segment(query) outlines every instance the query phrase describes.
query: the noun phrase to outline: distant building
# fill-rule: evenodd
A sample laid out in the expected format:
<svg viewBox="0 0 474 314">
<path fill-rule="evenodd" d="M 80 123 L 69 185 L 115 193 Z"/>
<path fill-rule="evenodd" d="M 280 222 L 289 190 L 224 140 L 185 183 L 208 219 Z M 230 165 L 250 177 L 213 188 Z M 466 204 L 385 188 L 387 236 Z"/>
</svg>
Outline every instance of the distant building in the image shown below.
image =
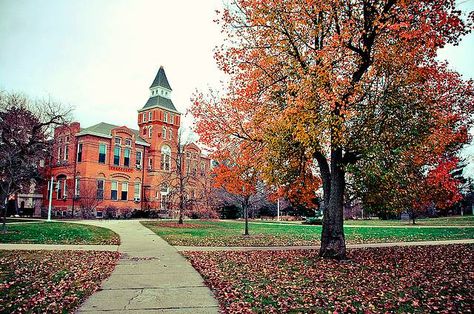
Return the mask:
<svg viewBox="0 0 474 314">
<path fill-rule="evenodd" d="M 176 207 L 172 196 L 176 194 L 176 166 L 179 152 L 183 161 L 181 169 L 186 176 L 186 199 L 188 204 L 200 202 L 199 198 L 209 184 L 210 159 L 202 155 L 200 148 L 193 143 L 179 147 L 178 141 L 181 116 L 171 100 L 172 90 L 164 70 L 161 66 L 150 88 L 150 97 L 144 106 L 138 110 L 138 130 L 123 126 L 117 126 L 103 122 L 86 128 L 81 128 L 79 121 L 57 128 L 54 133 L 54 145 L 51 159 L 45 169 L 46 175 L 54 180 L 52 205 L 54 216 L 75 216 L 86 211 L 90 215 L 102 217 L 111 213 L 118 216 L 123 216 L 134 210 L 156 210 L 163 214 L 173 215 Z M 48 207 L 49 185 L 43 193 L 43 205 Z"/>
</svg>

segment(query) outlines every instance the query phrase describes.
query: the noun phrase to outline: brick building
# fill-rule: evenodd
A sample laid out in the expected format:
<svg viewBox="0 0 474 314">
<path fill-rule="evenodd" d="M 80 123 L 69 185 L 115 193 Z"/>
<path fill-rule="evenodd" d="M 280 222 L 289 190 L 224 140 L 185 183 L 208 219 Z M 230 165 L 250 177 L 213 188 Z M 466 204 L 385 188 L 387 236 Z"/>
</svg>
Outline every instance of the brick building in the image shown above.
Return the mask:
<svg viewBox="0 0 474 314">
<path fill-rule="evenodd" d="M 53 178 L 53 196 L 52 200 L 53 216 L 75 216 L 81 213 L 90 216 L 102 217 L 107 214 L 123 216 L 134 210 L 155 210 L 164 215 L 172 215 L 176 211 L 179 194 L 183 195 L 188 207 L 205 204 L 206 191 L 209 187 L 210 160 L 204 156 L 198 146 L 192 143 L 184 145 L 180 143 L 179 132 L 181 117 L 171 99 L 172 90 L 164 70 L 161 66 L 150 88 L 151 95 L 146 103 L 138 112 L 138 130 L 123 126 L 117 126 L 103 122 L 83 129 L 78 121 L 58 128 L 54 132 L 53 153 L 45 174 Z M 44 192 L 44 207 L 48 206 L 49 186 Z"/>
</svg>

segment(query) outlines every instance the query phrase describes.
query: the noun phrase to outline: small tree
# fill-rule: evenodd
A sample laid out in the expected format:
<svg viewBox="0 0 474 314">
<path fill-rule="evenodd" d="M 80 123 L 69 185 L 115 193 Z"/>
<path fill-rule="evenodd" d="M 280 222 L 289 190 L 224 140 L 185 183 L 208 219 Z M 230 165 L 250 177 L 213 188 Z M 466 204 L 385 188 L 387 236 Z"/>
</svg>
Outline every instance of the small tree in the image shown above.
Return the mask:
<svg viewBox="0 0 474 314">
<path fill-rule="evenodd" d="M 248 214 L 251 198 L 256 192 L 256 187 L 258 180 L 258 174 L 253 168 L 244 166 L 244 162 L 236 160 L 235 162 L 231 162 L 228 158 L 226 161 L 220 164 L 214 169 L 213 174 L 215 175 L 214 180 L 214 187 L 223 189 L 231 194 L 232 196 L 238 200 L 243 211 L 245 222 L 244 235 L 249 235 L 248 220 Z"/>
<path fill-rule="evenodd" d="M 51 149 L 51 136 L 53 127 L 65 123 L 70 111 L 58 104 L 49 101 L 31 102 L 26 97 L 14 94 L 0 93 L 0 203 L 3 207 L 7 198 L 29 185 L 32 178 L 39 182 L 42 178 L 40 163 L 48 159 Z M 6 233 L 6 205 L 3 210 L 3 232 Z"/>
</svg>

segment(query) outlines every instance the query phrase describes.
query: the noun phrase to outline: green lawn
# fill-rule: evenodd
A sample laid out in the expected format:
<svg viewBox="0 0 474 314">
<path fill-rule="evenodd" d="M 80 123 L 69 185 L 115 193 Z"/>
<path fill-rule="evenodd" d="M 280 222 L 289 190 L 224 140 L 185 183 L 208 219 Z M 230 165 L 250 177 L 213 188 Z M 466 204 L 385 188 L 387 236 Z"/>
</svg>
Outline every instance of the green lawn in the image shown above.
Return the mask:
<svg viewBox="0 0 474 314">
<path fill-rule="evenodd" d="M 460 216 L 446 217 L 434 218 L 416 219 L 414 227 L 419 226 L 474 226 L 474 216 L 470 215 L 468 216 Z M 413 226 L 412 221 L 390 220 L 371 219 L 369 220 L 363 219 L 365 220 L 346 220 L 345 223 L 347 225 L 365 225 L 369 226 L 373 225 L 378 226 Z"/>
<path fill-rule="evenodd" d="M 176 222 L 166 221 L 150 221 L 141 223 L 173 245 L 192 246 L 270 246 L 315 245 L 319 244 L 321 226 L 312 226 L 297 224 L 278 224 L 249 222 L 250 237 L 242 236 L 243 228 L 243 222 L 237 221 L 199 221 L 193 220 L 185 222 L 184 226 L 179 226 Z M 389 227 L 391 228 L 363 226 L 359 227 L 346 227 L 345 232 L 347 243 L 370 243 L 437 240 L 460 239 L 474 239 L 474 228 L 435 228 Z"/>
<path fill-rule="evenodd" d="M 114 232 L 108 229 L 100 227 L 72 223 L 54 222 L 42 222 L 38 223 L 16 224 L 8 225 L 7 234 L 0 234 L 0 243 L 19 243 L 52 244 L 120 244 L 120 237 Z"/>
</svg>

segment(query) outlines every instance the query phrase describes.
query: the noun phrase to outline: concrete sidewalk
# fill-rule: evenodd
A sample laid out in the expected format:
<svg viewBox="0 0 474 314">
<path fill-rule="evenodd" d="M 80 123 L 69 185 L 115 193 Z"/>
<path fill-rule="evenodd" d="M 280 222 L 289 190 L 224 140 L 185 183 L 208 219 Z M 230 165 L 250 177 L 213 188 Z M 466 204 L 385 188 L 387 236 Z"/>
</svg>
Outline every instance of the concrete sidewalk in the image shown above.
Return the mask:
<svg viewBox="0 0 474 314">
<path fill-rule="evenodd" d="M 118 249 L 123 255 L 111 276 L 104 282 L 100 290 L 91 296 L 79 309 L 77 313 L 98 313 L 102 312 L 115 313 L 121 313 L 125 312 L 138 313 L 218 313 L 218 304 L 209 288 L 204 285 L 202 277 L 194 269 L 187 260 L 178 253 L 176 249 L 135 220 L 124 220 L 120 221 L 80 221 L 84 223 L 108 228 L 119 234 L 121 238 L 121 244 Z"/>
<path fill-rule="evenodd" d="M 207 247 L 199 246 L 201 247 L 191 246 L 174 246 L 179 251 L 269 251 L 282 250 L 286 251 L 291 250 L 319 250 L 321 246 L 285 246 L 263 247 Z M 406 246 L 429 246 L 438 245 L 461 244 L 474 244 L 474 239 L 461 239 L 459 240 L 431 241 L 402 242 L 378 243 L 354 244 L 348 244 L 345 246 L 349 249 L 354 248 L 372 248 L 383 247 Z"/>
</svg>

